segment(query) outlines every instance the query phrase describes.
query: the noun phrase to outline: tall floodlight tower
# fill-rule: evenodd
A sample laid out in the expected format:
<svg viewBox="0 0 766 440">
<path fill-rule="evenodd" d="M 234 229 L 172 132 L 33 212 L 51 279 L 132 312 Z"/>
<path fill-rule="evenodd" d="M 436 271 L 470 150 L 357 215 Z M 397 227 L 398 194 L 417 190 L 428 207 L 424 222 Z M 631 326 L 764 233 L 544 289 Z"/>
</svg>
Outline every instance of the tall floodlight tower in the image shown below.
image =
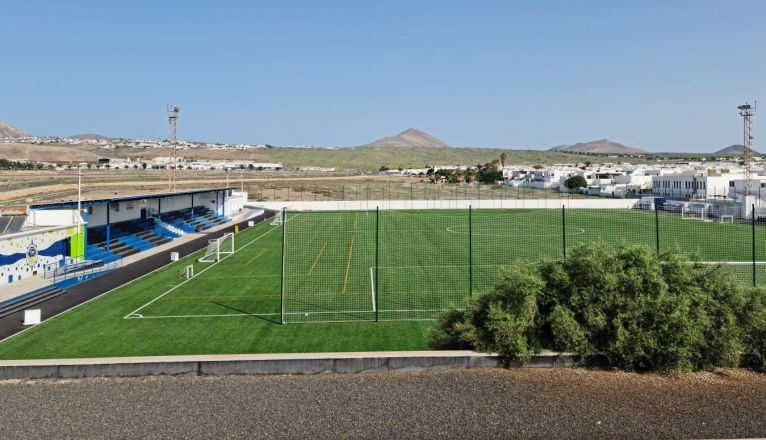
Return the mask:
<svg viewBox="0 0 766 440">
<path fill-rule="evenodd" d="M 172 163 L 170 169 L 170 178 L 169 191 L 176 191 L 176 179 L 177 157 L 177 123 L 180 111 L 179 107 L 168 104 L 167 107 L 167 112 L 169 124 L 169 134 L 168 138 L 172 148 Z"/>
<path fill-rule="evenodd" d="M 753 141 L 754 137 L 753 132 L 753 124 L 752 120 L 756 109 L 755 104 L 752 106 L 747 103 L 738 107 L 740 114 L 743 118 L 743 150 L 745 166 L 744 187 L 744 194 L 746 197 L 752 195 L 751 172 L 753 148 Z"/>
</svg>

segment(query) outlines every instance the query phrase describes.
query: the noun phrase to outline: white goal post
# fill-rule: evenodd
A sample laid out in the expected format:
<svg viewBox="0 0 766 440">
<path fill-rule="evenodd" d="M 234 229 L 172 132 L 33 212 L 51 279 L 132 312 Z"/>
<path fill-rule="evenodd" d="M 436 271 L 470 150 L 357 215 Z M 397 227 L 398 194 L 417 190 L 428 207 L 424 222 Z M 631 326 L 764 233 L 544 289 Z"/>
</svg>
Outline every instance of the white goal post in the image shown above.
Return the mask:
<svg viewBox="0 0 766 440">
<path fill-rule="evenodd" d="M 187 265 L 181 269 L 179 276 L 183 279 L 191 279 L 194 275 L 194 266 L 192 265 Z"/>
<path fill-rule="evenodd" d="M 281 212 L 273 216 L 272 220 L 269 224 L 273 226 L 282 225 L 282 214 Z"/>
<path fill-rule="evenodd" d="M 708 213 L 709 207 L 701 204 L 690 204 L 687 206 L 683 206 L 681 212 L 682 218 L 695 220 L 708 221 Z"/>
<path fill-rule="evenodd" d="M 226 233 L 221 237 L 209 240 L 205 255 L 197 260 L 200 262 L 216 262 L 220 260 L 223 255 L 232 254 L 234 253 L 234 233 Z"/>
<path fill-rule="evenodd" d="M 720 218 L 720 223 L 726 223 L 733 224 L 734 222 L 734 216 L 732 215 L 721 215 Z"/>
</svg>

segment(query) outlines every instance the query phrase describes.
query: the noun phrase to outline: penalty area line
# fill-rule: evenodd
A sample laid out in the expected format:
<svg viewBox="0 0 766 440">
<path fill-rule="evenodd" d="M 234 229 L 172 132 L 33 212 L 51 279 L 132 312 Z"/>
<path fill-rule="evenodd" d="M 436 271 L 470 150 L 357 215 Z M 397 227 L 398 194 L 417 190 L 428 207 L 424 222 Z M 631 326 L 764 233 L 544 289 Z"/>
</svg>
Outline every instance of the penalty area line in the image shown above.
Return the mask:
<svg viewBox="0 0 766 440">
<path fill-rule="evenodd" d="M 132 315 L 137 315 L 139 311 L 140 311 L 152 304 L 158 300 L 194 279 L 196 279 L 205 272 L 211 269 L 228 258 L 234 255 L 238 252 L 261 238 L 278 229 L 278 227 L 274 227 L 247 243 L 240 247 L 232 253 L 225 256 L 212 264 L 201 271 L 193 278 L 188 279 L 170 289 L 141 306 L 137 309 L 126 315 L 123 319 L 126 319 Z"/>
</svg>

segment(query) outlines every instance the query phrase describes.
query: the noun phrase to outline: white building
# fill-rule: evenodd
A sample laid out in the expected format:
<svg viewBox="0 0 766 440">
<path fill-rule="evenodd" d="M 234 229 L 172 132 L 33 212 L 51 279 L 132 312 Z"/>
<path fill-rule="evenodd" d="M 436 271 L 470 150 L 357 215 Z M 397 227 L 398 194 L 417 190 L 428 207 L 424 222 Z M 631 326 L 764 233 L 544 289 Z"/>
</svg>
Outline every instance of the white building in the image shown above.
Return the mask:
<svg viewBox="0 0 766 440">
<path fill-rule="evenodd" d="M 717 198 L 724 199 L 729 197 L 730 192 L 729 187 L 734 185 L 731 182 L 744 178 L 742 174 L 719 174 L 715 172 L 708 174 L 704 172 L 688 171 L 677 174 L 670 174 L 658 176 L 652 176 L 652 194 L 656 196 L 683 200 Z"/>
</svg>

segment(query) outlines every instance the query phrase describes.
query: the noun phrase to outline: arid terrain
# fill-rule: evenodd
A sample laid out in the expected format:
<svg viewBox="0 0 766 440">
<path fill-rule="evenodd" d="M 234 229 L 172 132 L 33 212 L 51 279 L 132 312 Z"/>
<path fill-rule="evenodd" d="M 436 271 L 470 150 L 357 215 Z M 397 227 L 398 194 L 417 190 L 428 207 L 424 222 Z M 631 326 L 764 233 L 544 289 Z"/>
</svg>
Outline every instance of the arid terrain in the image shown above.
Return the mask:
<svg viewBox="0 0 766 440">
<path fill-rule="evenodd" d="M 421 177 L 389 177 L 376 175 L 308 174 L 285 172 L 266 172 L 248 171 L 227 173 L 220 171 L 201 172 L 184 170 L 178 172 L 177 191 L 227 186 L 248 191 L 250 200 L 337 200 L 466 199 L 556 198 L 562 196 L 557 191 L 513 188 L 491 185 L 460 184 L 456 185 L 436 185 Z M 77 171 L 73 169 L 64 171 L 0 171 L 0 205 L 5 205 L 73 201 L 77 199 Z M 83 170 L 82 187 L 83 200 L 166 192 L 169 188 L 167 171 L 155 170 Z"/>
</svg>

